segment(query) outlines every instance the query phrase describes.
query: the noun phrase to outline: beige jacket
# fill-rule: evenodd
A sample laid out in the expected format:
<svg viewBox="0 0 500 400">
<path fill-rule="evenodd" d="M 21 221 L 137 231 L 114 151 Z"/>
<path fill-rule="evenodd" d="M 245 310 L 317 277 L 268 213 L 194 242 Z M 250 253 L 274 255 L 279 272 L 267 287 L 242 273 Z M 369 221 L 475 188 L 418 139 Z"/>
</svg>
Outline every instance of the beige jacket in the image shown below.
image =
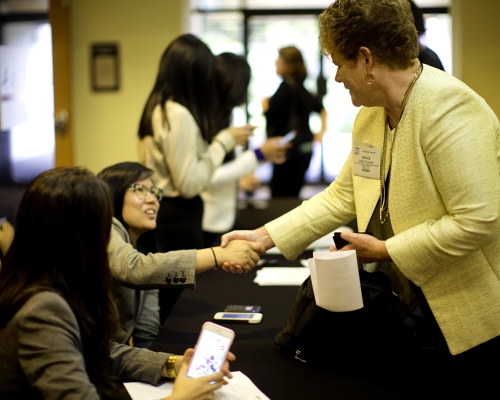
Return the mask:
<svg viewBox="0 0 500 400">
<path fill-rule="evenodd" d="M 152 124 L 154 136 L 147 136 L 139 141 L 139 162 L 155 171 L 152 178 L 156 185 L 162 189 L 165 197 L 182 197 L 190 199 L 198 195 L 208 187 L 214 172 L 222 163 L 227 152 L 231 151 L 235 146 L 235 142 L 229 131 L 224 130 L 217 134 L 210 145 L 203 138 L 200 130 L 194 118 L 186 107 L 169 99 L 165 104 L 169 124 L 164 123 L 160 105 L 156 106 L 152 114 Z"/>
<path fill-rule="evenodd" d="M 412 92 L 404 115 L 398 128 L 393 149 L 389 201 L 392 226 L 395 236 L 385 242 L 391 258 L 406 277 L 421 287 L 443 333 L 452 354 L 458 354 L 500 335 L 500 141 L 498 120 L 485 101 L 463 83 L 450 75 L 426 65 Z M 352 174 L 353 158 L 351 153 L 338 178 L 325 190 L 289 213 L 266 225 L 272 239 L 287 258 L 295 258 L 310 242 L 357 217 L 359 231 L 364 231 L 374 210 L 378 213 L 379 180 L 356 176 Z M 380 107 L 364 108 L 358 113 L 353 132 L 353 145 L 368 145 L 381 149 L 385 125 L 385 111 Z"/>
</svg>

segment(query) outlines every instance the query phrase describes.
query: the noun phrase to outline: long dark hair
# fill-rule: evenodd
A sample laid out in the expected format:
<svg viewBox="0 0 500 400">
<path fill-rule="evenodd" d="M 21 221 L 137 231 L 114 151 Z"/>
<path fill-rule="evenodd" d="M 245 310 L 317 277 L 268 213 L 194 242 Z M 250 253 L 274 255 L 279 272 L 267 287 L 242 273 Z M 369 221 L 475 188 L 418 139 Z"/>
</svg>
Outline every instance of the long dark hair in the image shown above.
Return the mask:
<svg viewBox="0 0 500 400">
<path fill-rule="evenodd" d="M 122 214 L 124 198 L 127 188 L 132 184 L 138 181 L 151 177 L 154 171 L 136 162 L 122 162 L 106 168 L 100 172 L 97 176 L 108 184 L 112 191 L 113 201 L 114 217 L 120 221 L 128 231 L 128 226 L 124 220 Z"/>
<path fill-rule="evenodd" d="M 230 124 L 232 110 L 246 101 L 248 87 L 251 76 L 251 70 L 250 66 L 244 57 L 231 53 L 221 53 L 216 58 L 217 62 L 216 69 L 216 84 L 220 108 L 220 112 L 218 120 L 218 131 L 228 127 Z"/>
<path fill-rule="evenodd" d="M 202 134 L 203 138 L 209 142 L 216 133 L 215 122 L 217 105 L 215 100 L 215 90 L 213 76 L 215 69 L 215 58 L 207 45 L 198 38 L 190 34 L 186 34 L 178 37 L 169 45 L 162 55 L 156 81 L 153 89 L 144 108 L 139 127 L 138 135 L 141 140 L 147 136 L 153 136 L 152 115 L 155 108 L 160 104 L 164 121 L 168 125 L 168 117 L 165 106 L 166 100 L 172 100 L 186 107 L 194 118 Z"/>
<path fill-rule="evenodd" d="M 107 247 L 110 235 L 112 212 L 110 191 L 108 186 L 85 168 L 58 168 L 42 173 L 28 185 L 17 212 L 15 237 L 0 271 L 0 327 L 4 327 L 16 313 L 34 294 L 44 291 L 58 292 L 68 303 L 75 315 L 79 324 L 86 370 L 91 381 L 102 394 L 110 395 L 113 389 L 107 371 L 110 355 L 110 344 L 117 328 L 117 316 L 109 288 L 112 284 L 107 255 Z"/>
</svg>

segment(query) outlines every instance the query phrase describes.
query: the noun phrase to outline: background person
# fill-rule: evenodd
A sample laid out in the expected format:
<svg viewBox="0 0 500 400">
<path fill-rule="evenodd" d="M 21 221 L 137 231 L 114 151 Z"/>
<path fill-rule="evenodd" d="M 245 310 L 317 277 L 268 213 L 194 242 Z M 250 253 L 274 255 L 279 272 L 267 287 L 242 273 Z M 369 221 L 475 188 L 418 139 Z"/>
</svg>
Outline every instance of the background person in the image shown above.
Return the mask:
<svg viewBox="0 0 500 400">
<path fill-rule="evenodd" d="M 420 48 L 418 57 L 421 63 L 426 64 L 444 71 L 444 68 L 440 59 L 438 55 L 431 49 L 425 45 L 421 43 L 421 39 L 424 35 L 426 31 L 425 20 L 422 12 L 420 8 L 416 5 L 414 1 L 409 0 L 414 21 L 418 33 L 419 39 L 419 44 Z"/>
<path fill-rule="evenodd" d="M 362 106 L 357 116 L 352 135 L 353 146 L 381 157 L 369 168 L 358 168 L 363 161 L 351 152 L 339 176 L 328 188 L 285 215 L 254 231 L 234 232 L 223 237 L 223 245 L 234 238 L 254 240 L 269 248 L 276 245 L 288 259 L 295 259 L 307 245 L 356 217 L 359 232 L 373 232 L 374 236 L 343 232 L 342 237 L 351 243 L 344 250 L 356 250 L 358 260 L 370 271 L 379 269 L 388 273 L 399 292 L 407 291 L 406 302 L 412 301 L 411 293 L 415 291 L 427 321 L 437 321 L 437 333 L 443 338 L 445 367 L 440 368 L 441 380 L 450 394 L 489 392 L 497 372 L 489 367 L 499 357 L 500 311 L 500 126 L 497 118 L 485 101 L 466 85 L 443 71 L 420 64 L 418 39 L 408 0 L 343 0 L 332 3 L 319 17 L 321 48 L 338 67 L 335 79 L 349 90 L 353 105 Z"/>
<path fill-rule="evenodd" d="M 246 270 L 253 268 L 259 258 L 259 250 L 263 252 L 262 246 L 242 241 L 234 242 L 234 246 L 223 249 L 217 247 L 212 249 L 171 251 L 167 253 L 149 253 L 145 255 L 136 250 L 137 243 L 142 234 L 155 229 L 157 216 L 162 194 L 161 190 L 155 186 L 151 178 L 153 171 L 138 163 L 132 162 L 122 162 L 106 168 L 97 175 L 111 187 L 113 198 L 113 218 L 111 239 L 108 248 L 108 254 L 111 272 L 114 279 L 113 291 L 119 315 L 119 328 L 114 338 L 117 343 L 128 343 L 132 336 L 135 347 L 149 347 L 159 331 L 160 323 L 158 291 L 151 289 L 184 287 L 195 288 L 195 274 L 220 266 L 222 262 L 237 259 L 240 266 Z M 219 264 L 216 266 L 214 255 Z"/>
<path fill-rule="evenodd" d="M 186 378 L 187 363 L 192 355 L 192 350 L 186 352 L 186 361 L 180 356 L 169 372 L 166 365 L 170 355 L 111 343 L 116 327 L 116 313 L 110 289 L 112 281 L 107 258 L 107 246 L 111 232 L 112 206 L 110 190 L 105 183 L 84 168 L 59 168 L 42 173 L 29 184 L 21 201 L 16 218 L 16 231 L 13 242 L 0 273 L 0 389 L 0 397 L 10 399 L 53 398 L 83 398 L 88 399 L 123 398 L 115 380 L 138 380 L 157 385 L 162 377 L 179 375 L 171 399 L 200 399 L 222 385 L 224 376 L 231 377 L 226 364 L 224 371 L 201 379 Z M 47 261 L 40 259 L 56 246 Z"/>
<path fill-rule="evenodd" d="M 220 235 L 232 229 L 236 218 L 238 190 L 243 185 L 244 190 L 253 192 L 261 183 L 253 174 L 260 162 L 268 161 L 278 164 L 285 162 L 286 151 L 290 144 L 280 144 L 281 137 L 274 137 L 266 140 L 259 148 L 254 150 L 250 149 L 237 154 L 234 150 L 227 155 L 222 165 L 215 170 L 209 186 L 201 195 L 204 203 L 203 221 L 203 227 L 205 239 L 205 246 L 210 246 L 214 243 L 220 243 Z M 220 114 L 216 121 L 219 121 L 218 130 L 222 131 L 231 125 L 231 117 L 233 109 L 246 101 L 247 91 L 251 76 L 251 69 L 245 58 L 232 53 L 222 53 L 217 56 L 216 81 Z"/>
<path fill-rule="evenodd" d="M 307 76 L 307 72 L 301 52 L 294 46 L 280 48 L 278 60 L 276 62 L 276 73 L 284 79 L 278 89 L 271 98 L 262 100 L 263 111 L 266 118 L 267 137 L 284 136 L 292 130 L 296 132 L 296 136 L 292 142 L 292 146 L 287 152 L 287 160 L 279 165 L 274 165 L 270 185 L 272 196 L 277 197 L 289 196 L 298 197 L 304 182 L 304 176 L 309 166 L 312 155 L 312 144 L 313 140 L 321 141 L 326 128 L 327 114 L 320 99 L 308 92 L 304 87 L 303 83 Z M 320 113 L 321 120 L 321 128 L 317 135 L 312 135 L 309 124 L 309 117 L 312 112 Z"/>
<path fill-rule="evenodd" d="M 215 58 L 206 44 L 190 33 L 178 37 L 170 43 L 162 56 L 155 84 L 144 108 L 139 127 L 139 162 L 154 171 L 153 179 L 158 187 L 163 190 L 163 197 L 157 220 L 157 227 L 155 231 L 157 250 L 161 252 L 184 249 L 195 249 L 203 247 L 203 233 L 202 226 L 203 204 L 200 194 L 209 184 L 215 169 L 223 162 L 225 155 L 233 149 L 236 144 L 246 144 L 248 136 L 252 133 L 252 127 L 234 128 L 217 133 L 216 120 L 218 114 L 214 81 Z M 161 322 L 165 320 L 182 290 L 160 291 Z"/>
</svg>

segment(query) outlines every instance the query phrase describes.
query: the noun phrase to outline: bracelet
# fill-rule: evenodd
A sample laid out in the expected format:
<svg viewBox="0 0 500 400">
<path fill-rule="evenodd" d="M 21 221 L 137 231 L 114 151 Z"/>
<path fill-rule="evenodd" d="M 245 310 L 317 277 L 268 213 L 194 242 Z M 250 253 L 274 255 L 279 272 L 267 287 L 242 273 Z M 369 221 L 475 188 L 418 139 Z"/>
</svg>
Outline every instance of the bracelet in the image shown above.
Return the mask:
<svg viewBox="0 0 500 400">
<path fill-rule="evenodd" d="M 265 158 L 261 150 L 260 149 L 259 147 L 258 149 L 254 149 L 255 154 L 259 162 L 260 161 L 264 161 L 265 159 Z"/>
<path fill-rule="evenodd" d="M 223 149 L 227 155 L 228 151 L 226 147 L 223 142 L 216 138 L 215 137 L 214 141 L 220 144 Z"/>
<path fill-rule="evenodd" d="M 212 247 L 209 249 L 211 249 L 214 257 L 216 267 L 219 267 L 218 264 L 216 256 L 214 251 Z"/>
<path fill-rule="evenodd" d="M 166 369 L 167 377 L 171 379 L 175 379 L 177 375 L 175 370 L 175 366 L 176 360 L 178 356 L 176 355 L 170 355 L 167 360 L 166 364 Z"/>
</svg>

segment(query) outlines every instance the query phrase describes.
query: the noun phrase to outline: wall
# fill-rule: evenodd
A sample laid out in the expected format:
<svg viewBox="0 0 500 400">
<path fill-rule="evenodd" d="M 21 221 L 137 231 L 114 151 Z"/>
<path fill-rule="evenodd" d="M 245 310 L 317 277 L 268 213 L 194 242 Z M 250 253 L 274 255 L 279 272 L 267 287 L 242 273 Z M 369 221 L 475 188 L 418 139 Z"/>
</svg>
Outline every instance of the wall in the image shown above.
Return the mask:
<svg viewBox="0 0 500 400">
<path fill-rule="evenodd" d="M 500 76 L 498 72 L 500 64 L 500 27 L 498 19 L 500 12 L 500 0 L 453 0 L 452 6 L 454 53 L 454 75 L 458 77 L 486 100 L 498 117 L 500 117 Z"/>
<path fill-rule="evenodd" d="M 137 143 L 136 132 L 142 109 L 153 84 L 161 54 L 169 42 L 178 35 L 186 31 L 188 0 L 72 0 L 71 4 L 72 86 L 74 145 L 75 164 L 85 166 L 96 172 L 107 166 L 122 161 L 137 160 Z M 500 117 L 500 80 L 497 71 L 500 61 L 500 31 L 497 17 L 500 13 L 500 0 L 452 0 L 454 74 L 485 98 L 496 114 Z M 89 56 L 91 42 L 117 41 L 120 45 L 121 57 L 121 87 L 118 92 L 95 93 L 90 90 Z"/>
<path fill-rule="evenodd" d="M 70 3 L 71 38 L 72 88 L 74 143 L 74 155 L 75 165 L 83 165 L 96 172 L 107 166 L 123 161 L 137 161 L 137 139 L 136 134 L 141 113 L 156 76 L 160 56 L 170 41 L 183 32 L 187 19 L 187 5 L 185 0 L 74 0 Z M 116 92 L 95 92 L 91 91 L 90 72 L 90 47 L 93 42 L 118 42 L 120 47 L 120 89 Z"/>
</svg>

